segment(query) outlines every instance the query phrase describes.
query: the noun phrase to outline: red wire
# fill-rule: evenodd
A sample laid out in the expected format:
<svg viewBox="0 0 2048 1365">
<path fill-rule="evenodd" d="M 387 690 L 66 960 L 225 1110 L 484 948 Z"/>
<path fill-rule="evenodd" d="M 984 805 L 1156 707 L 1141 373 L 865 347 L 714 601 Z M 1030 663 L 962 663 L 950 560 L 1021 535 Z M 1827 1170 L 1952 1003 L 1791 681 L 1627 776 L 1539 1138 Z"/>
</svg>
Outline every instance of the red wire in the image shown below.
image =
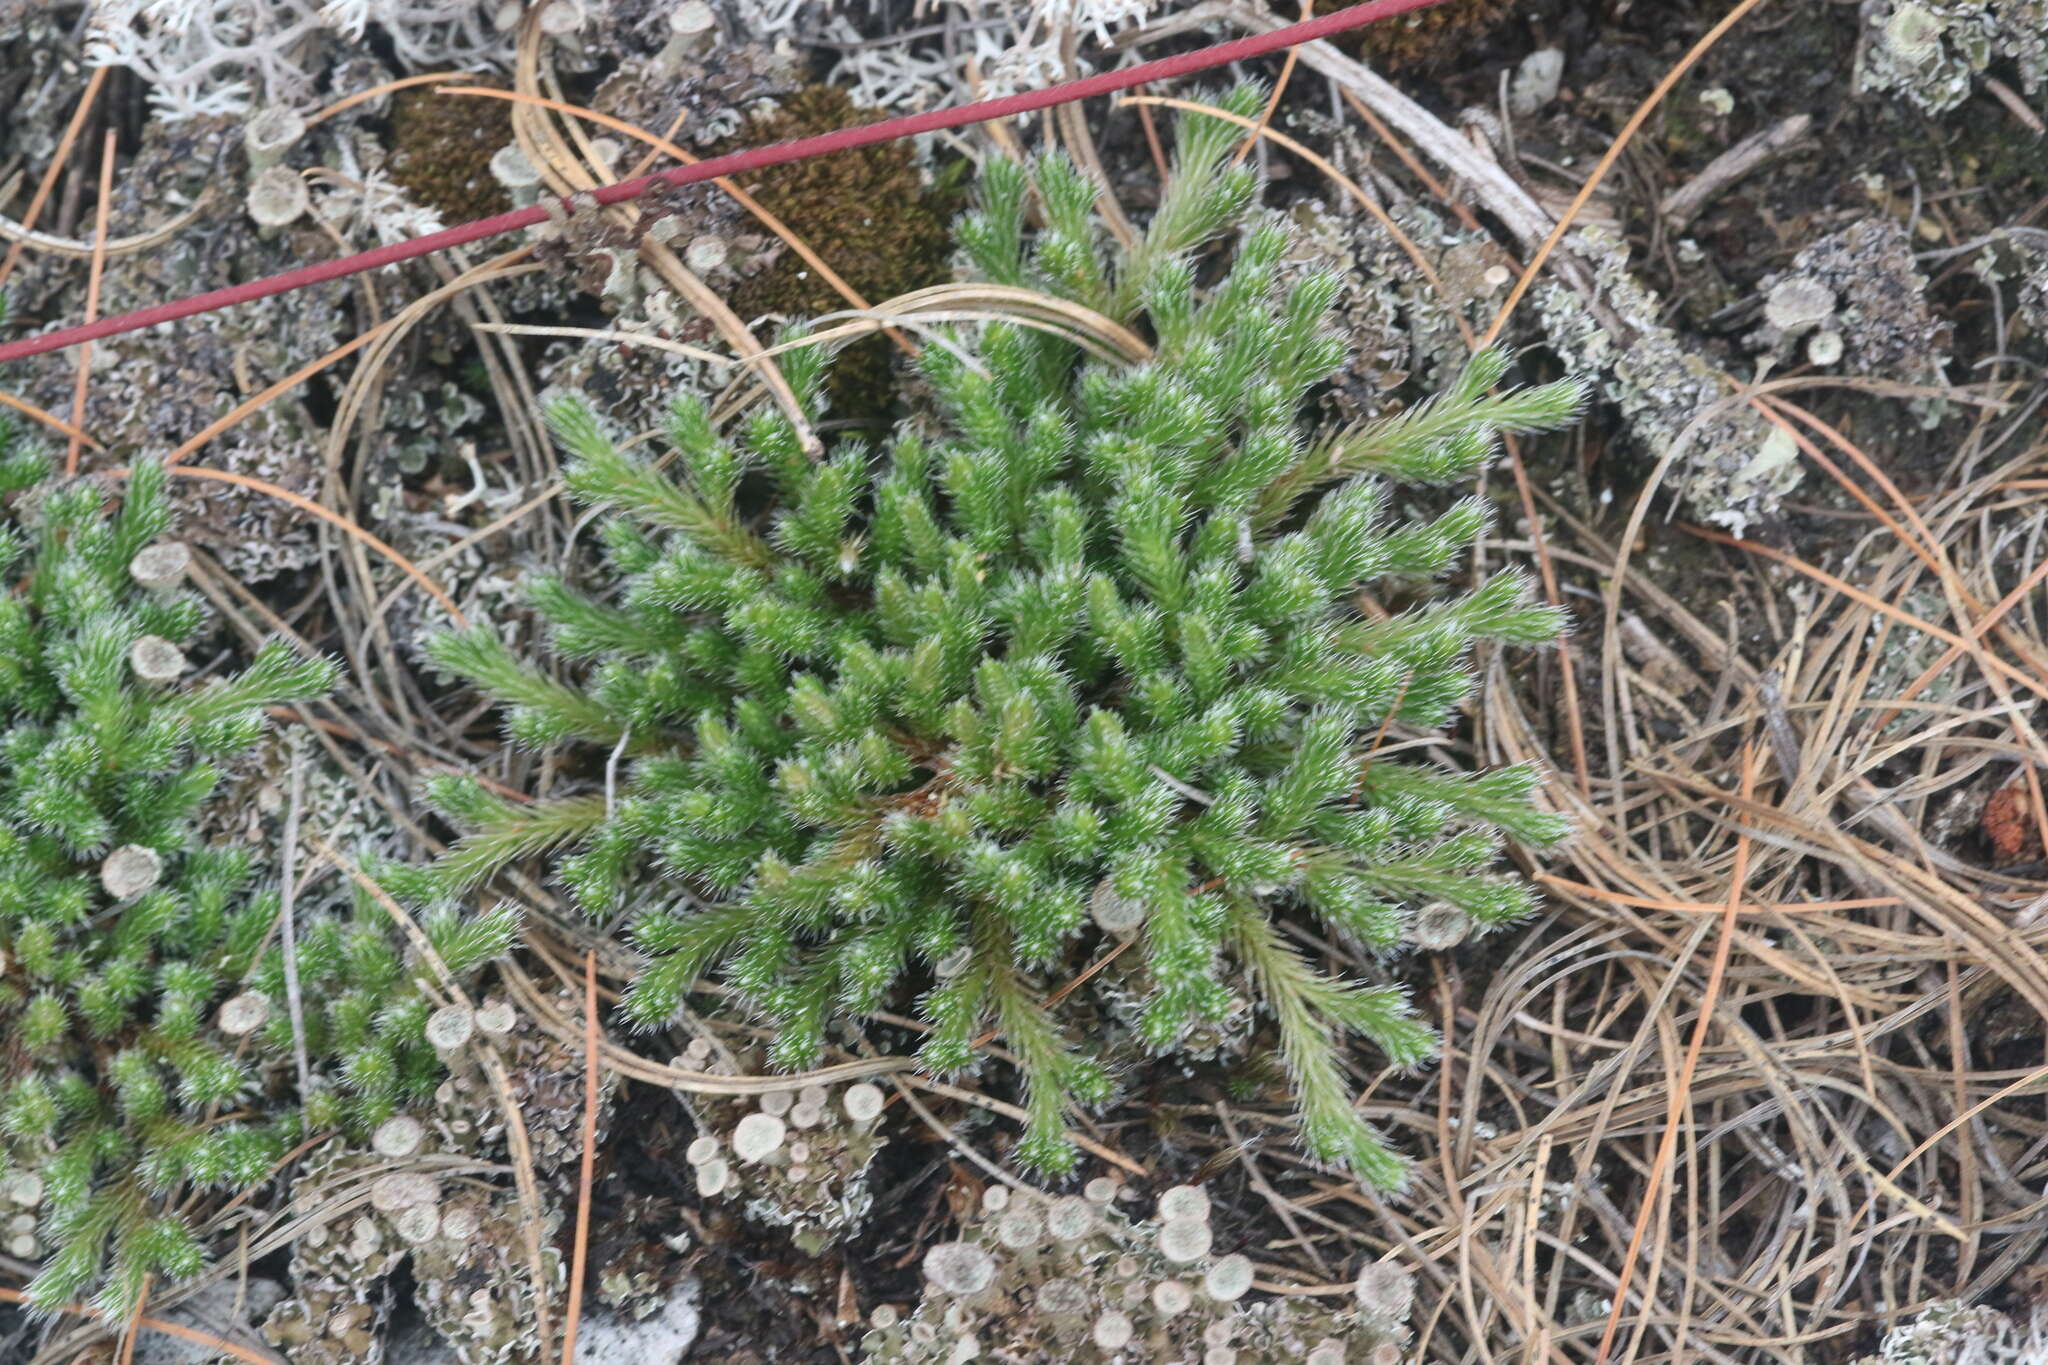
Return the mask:
<svg viewBox="0 0 2048 1365">
<path fill-rule="evenodd" d="M 713 158 L 462 225 L 368 251 L 80 325 L 0 344 L 0 362 L 41 354 L 322 283 L 539 224 L 558 212 L 573 211 L 581 202 L 607 205 L 633 199 L 657 187 L 684 185 L 929 132 L 1008 117 L 1153 82 L 1159 82 L 1277 51 L 1441 2 L 1437 0 L 1372 0 L 1308 21 L 1143 64 L 1016 95 L 887 120 Z"/>
</svg>

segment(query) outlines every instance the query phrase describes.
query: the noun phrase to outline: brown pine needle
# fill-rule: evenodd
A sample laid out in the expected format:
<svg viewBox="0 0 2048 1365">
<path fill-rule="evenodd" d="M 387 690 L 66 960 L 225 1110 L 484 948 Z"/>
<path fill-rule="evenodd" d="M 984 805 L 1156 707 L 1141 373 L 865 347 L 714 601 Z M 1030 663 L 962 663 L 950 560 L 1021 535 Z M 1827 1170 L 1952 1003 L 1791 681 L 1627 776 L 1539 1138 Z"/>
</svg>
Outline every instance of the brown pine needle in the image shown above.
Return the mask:
<svg viewBox="0 0 2048 1365">
<path fill-rule="evenodd" d="M 1344 100 L 1374 132 L 1402 164 L 1426 186 L 1441 204 L 1450 210 L 1468 230 L 1477 233 L 1484 232 L 1484 228 L 1471 210 L 1456 198 L 1451 192 L 1373 110 L 1348 87 L 1339 84 L 1338 92 Z"/>
<path fill-rule="evenodd" d="M 31 419 L 58 432 L 98 449 L 103 449 L 102 445 L 79 428 L 56 417 L 45 410 L 9 394 L 0 393 L 0 405 L 22 413 Z"/>
<path fill-rule="evenodd" d="M 1693 1081 L 1726 974 L 1731 953 L 1734 928 L 1746 888 L 1751 847 L 1750 836 L 1745 829 L 1737 834 L 1728 900 L 1722 914 L 1716 945 L 1692 1034 L 1667 1111 L 1665 1126 L 1641 1198 L 1641 1206 L 1612 1293 L 1612 1305 L 1595 1358 L 1595 1365 L 1605 1365 L 1627 1303 L 1627 1293 L 1637 1259 L 1664 1180 L 1674 1156 L 1682 1116 L 1688 1104 Z M 1746 801 L 1753 795 L 1756 778 L 1754 746 L 1744 743 L 1741 761 L 1741 796 Z"/>
<path fill-rule="evenodd" d="M 1136 106 L 1149 151 L 1157 173 L 1162 183 L 1171 178 L 1170 166 L 1164 150 L 1150 105 L 1140 103 Z M 1149 93 L 1148 85 L 1140 85 L 1133 88 L 1133 94 L 1142 96 Z"/>
<path fill-rule="evenodd" d="M 465 73 L 458 71 L 445 71 L 419 74 L 393 80 L 346 96 L 305 117 L 302 123 L 308 129 L 355 106 L 401 90 L 435 82 L 461 78 Z"/>
<path fill-rule="evenodd" d="M 1694 536 L 1742 550 L 1780 563 L 1852 600 L 1944 643 L 1963 649 L 1969 648 L 1968 642 L 1954 633 L 1914 615 L 1806 562 L 1798 557 L 1763 544 L 1700 526 L 1680 523 L 1681 529 Z M 1994 654 L 1982 658 L 1986 671 L 2048 699 L 2048 678 L 2036 678 L 2015 668 Z"/>
<path fill-rule="evenodd" d="M 145 1272 L 135 1306 L 122 1333 L 122 1341 L 119 1359 L 120 1365 L 133 1365 L 137 1339 L 139 1335 L 139 1325 L 143 1319 L 154 1277 Z M 109 151 L 114 134 L 108 133 Z"/>
<path fill-rule="evenodd" d="M 89 269 L 84 321 L 89 324 L 97 319 L 104 268 L 116 143 L 116 133 L 110 129 L 104 135 L 99 179 L 92 253 Z M 82 429 L 91 375 L 92 342 L 87 342 L 78 347 L 72 409 L 73 424 Z M 73 434 L 67 447 L 65 471 L 67 477 L 77 475 L 83 444 L 83 430 Z"/>
<path fill-rule="evenodd" d="M 251 1365 L 275 1365 L 274 1359 L 228 1340 L 170 1321 L 140 1315 L 135 1321 L 135 1325 L 178 1338 Z M 38 1305 L 37 1310 L 95 1319 L 105 1316 L 98 1310 L 87 1305 L 61 1305 L 47 1308 Z M 22 1291 L 0 1287 L 0 1301 L 27 1306 L 31 1302 Z"/>
<path fill-rule="evenodd" d="M 393 324 L 387 321 L 336 347 L 238 404 L 226 414 L 182 443 L 165 457 L 165 465 L 176 466 L 212 440 L 293 388 L 383 335 Z"/>
<path fill-rule="evenodd" d="M 1724 914 L 1728 906 L 1674 899 L 1636 896 L 1618 892 L 1552 874 L 1536 873 L 1534 879 L 1545 884 L 1612 903 L 1639 908 L 1686 914 Z M 1833 912 L 1857 909 L 1882 908 L 1904 904 L 1903 897 L 1885 896 L 1809 902 L 1746 903 L 1735 908 L 1742 914 L 1783 914 Z"/>
<path fill-rule="evenodd" d="M 1545 264 L 1629 142 L 1670 91 L 1722 36 L 1759 4 L 1762 0 L 1738 0 L 1737 4 L 1669 70 L 1629 118 L 1521 274 L 1485 334 L 1481 345 L 1492 345 Z"/>
<path fill-rule="evenodd" d="M 1242 163 L 1267 128 L 1288 87 L 1298 62 L 1300 48 L 1291 47 L 1286 50 L 1281 72 L 1255 126 L 1239 146 L 1232 159 L 1233 166 Z M 1314 0 L 1302 0 L 1299 17 L 1302 23 L 1312 18 L 1314 13 Z"/>
<path fill-rule="evenodd" d="M 585 1111 L 581 1130 L 582 1147 L 579 1169 L 578 1202 L 563 1331 L 562 1365 L 573 1365 L 579 1324 L 587 1263 L 602 1059 L 600 1055 L 596 963 L 594 952 L 586 952 L 584 980 L 585 1072 Z"/>
</svg>

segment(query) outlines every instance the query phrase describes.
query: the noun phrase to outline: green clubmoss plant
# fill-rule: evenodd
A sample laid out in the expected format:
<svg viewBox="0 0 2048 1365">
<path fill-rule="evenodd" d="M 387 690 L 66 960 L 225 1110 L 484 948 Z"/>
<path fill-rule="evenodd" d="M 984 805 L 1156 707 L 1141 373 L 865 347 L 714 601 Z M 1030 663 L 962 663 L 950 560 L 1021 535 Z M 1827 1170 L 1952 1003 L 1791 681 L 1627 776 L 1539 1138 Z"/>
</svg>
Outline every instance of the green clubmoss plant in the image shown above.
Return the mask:
<svg viewBox="0 0 2048 1365">
<path fill-rule="evenodd" d="M 303 1029 L 293 1027 L 276 936 L 281 898 L 263 879 L 269 858 L 245 846 L 200 847 L 193 830 L 222 776 L 218 764 L 249 751 L 263 733 L 263 707 L 321 696 L 335 669 L 276 642 L 259 649 L 242 671 L 195 683 L 179 675 L 206 615 L 198 598 L 178 589 L 163 466 L 139 463 L 118 493 L 98 478 L 61 479 L 0 420 L 0 567 L 9 585 L 0 602 L 0 1178 L 35 1191 L 43 1262 L 30 1301 L 49 1310 L 87 1295 L 116 1319 L 130 1310 L 148 1276 L 172 1282 L 199 1270 L 205 1255 L 194 1191 L 242 1191 L 265 1180 L 294 1141 L 335 1127 L 360 1129 L 430 1094 L 442 1068 L 424 1033 L 428 1010 L 383 920 L 319 918 L 302 929 L 296 957 Z M 458 971 L 502 949 L 511 928 L 506 914 L 465 921 L 445 911 L 426 924 L 441 955 Z M 312 1089 L 300 1094 L 293 1058 L 303 1045 Z"/>
<path fill-rule="evenodd" d="M 1541 645 L 1563 625 L 1509 570 L 1393 616 L 1360 610 L 1363 585 L 1442 579 L 1488 527 L 1486 506 L 1470 498 L 1427 520 L 1398 514 L 1390 485 L 1463 481 L 1492 456 L 1497 432 L 1551 429 L 1573 417 L 1581 394 L 1572 382 L 1495 394 L 1508 358 L 1481 354 L 1448 392 L 1395 418 L 1319 440 L 1303 428 L 1304 396 L 1347 358 L 1323 322 L 1337 286 L 1325 275 L 1283 284 L 1284 228 L 1254 212 L 1255 175 L 1231 163 L 1234 125 L 1199 115 L 1182 124 L 1175 171 L 1146 234 L 1119 252 L 1094 214 L 1095 187 L 1064 160 L 990 165 L 958 236 L 984 279 L 1056 293 L 1142 331 L 1154 351 L 1142 364 L 1096 357 L 1062 337 L 1002 321 L 932 338 L 919 361 L 928 399 L 882 446 L 842 438 L 813 459 L 783 413 L 762 410 L 732 439 L 693 395 L 675 403 L 667 456 L 621 450 L 577 402 L 550 412 L 577 498 L 605 511 L 606 566 L 588 592 L 545 579 L 532 592 L 561 664 L 542 670 L 485 630 L 441 639 L 438 662 L 509 705 L 509 735 L 528 747 L 581 746 L 588 789 L 524 805 L 455 778 L 432 792 L 468 833 L 421 883 L 453 894 L 538 854 L 594 917 L 630 911 L 645 964 L 623 1007 L 637 1025 L 664 1025 L 701 973 L 715 972 L 772 1023 L 779 1065 L 817 1063 L 831 1022 L 913 996 L 932 1072 L 969 1068 L 983 1030 L 996 1029 L 1021 1069 L 1030 1121 L 1019 1155 L 1041 1171 L 1072 1164 L 1063 1110 L 1109 1093 L 1102 1063 L 1040 1002 L 1101 946 L 1102 925 L 1129 926 L 1150 978 L 1144 1037 L 1161 1050 L 1244 991 L 1270 1015 L 1299 1097 L 1302 1145 L 1317 1158 L 1393 1185 L 1404 1165 L 1354 1112 L 1338 1053 L 1343 1034 L 1363 1034 L 1399 1066 L 1425 1061 L 1436 1044 L 1399 989 L 1328 975 L 1280 927 L 1295 915 L 1368 947 L 1393 946 L 1414 910 L 1447 904 L 1490 926 L 1530 906 L 1526 885 L 1495 870 L 1503 834 L 1540 845 L 1564 837 L 1563 821 L 1535 806 L 1528 768 L 1462 774 L 1417 756 L 1370 756 L 1387 722 L 1439 728 L 1471 690 L 1474 642 Z M 815 403 L 825 357 L 802 347 L 784 357 L 794 390 Z M 1249 88 L 1227 97 L 1246 116 L 1261 106 Z"/>
</svg>

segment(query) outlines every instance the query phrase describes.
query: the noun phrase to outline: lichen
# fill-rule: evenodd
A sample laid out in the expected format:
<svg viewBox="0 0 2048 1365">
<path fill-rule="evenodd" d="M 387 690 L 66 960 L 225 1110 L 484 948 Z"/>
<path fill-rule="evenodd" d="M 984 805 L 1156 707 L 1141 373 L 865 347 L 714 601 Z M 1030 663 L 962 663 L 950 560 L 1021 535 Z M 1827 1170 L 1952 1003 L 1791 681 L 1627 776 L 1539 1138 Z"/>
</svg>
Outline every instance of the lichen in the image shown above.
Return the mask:
<svg viewBox="0 0 2048 1365">
<path fill-rule="evenodd" d="M 106 467 L 165 456 L 241 403 L 359 333 L 366 288 L 387 318 L 415 294 L 418 281 L 403 274 L 382 273 L 316 286 L 97 342 L 83 416 L 71 413 L 75 373 L 67 362 L 28 366 L 19 376 L 23 397 L 83 425 L 105 448 L 84 452 L 85 468 Z M 286 270 L 335 253 L 335 240 L 308 216 L 283 227 L 261 228 L 247 214 L 243 192 L 243 128 L 239 119 L 195 118 L 146 124 L 135 160 L 116 181 L 108 229 L 115 236 L 145 231 L 196 210 L 190 222 L 158 246 L 108 259 L 100 287 L 101 312 L 111 314 Z M 260 584 L 314 564 L 322 552 L 318 523 L 274 496 L 210 480 L 174 479 L 171 493 L 188 538 L 243 584 Z M 352 109 L 301 140 L 277 168 L 288 176 L 317 165 L 332 168 L 361 191 L 319 183 L 313 210 L 366 245 L 409 232 L 431 216 L 382 173 L 382 150 L 365 126 L 366 113 Z M 303 498 L 321 496 L 327 433 L 302 386 L 264 404 L 203 445 L 190 463 L 264 481 Z M 481 412 L 445 391 L 415 394 L 395 385 L 380 411 L 397 451 L 449 451 Z M 70 318 L 83 311 L 85 272 L 69 257 L 30 252 L 10 282 L 16 320 Z M 413 340 L 422 344 L 440 323 L 430 322 Z M 436 533 L 428 553 L 445 548 L 446 536 Z"/>
<path fill-rule="evenodd" d="M 1861 1358 L 1854 1365 L 2036 1365 L 2048 1356 L 2048 1305 L 2035 1304 L 2024 1322 L 1987 1307 L 1950 1300 L 1933 1303 L 1912 1322 L 1888 1331 L 1877 1354 Z"/>
<path fill-rule="evenodd" d="M 1459 320 L 1482 331 L 1513 278 L 1508 254 L 1485 234 L 1455 229 L 1430 207 L 1411 200 L 1390 206 L 1389 215 L 1438 276 L 1441 291 L 1417 270 L 1406 249 L 1383 225 L 1360 211 L 1306 199 L 1289 210 L 1298 240 L 1287 267 L 1292 271 L 1336 271 L 1345 283 L 1337 303 L 1338 319 L 1354 351 L 1355 362 L 1331 377 L 1324 403 L 1334 417 L 1347 423 L 1378 417 L 1397 405 L 1396 393 L 1412 380 L 1417 391 L 1430 393 L 1452 380 L 1470 354 Z"/>
<path fill-rule="evenodd" d="M 939 1365 L 983 1357 L 1038 1365 L 1172 1360 L 1230 1365 L 1388 1365 L 1401 1359 L 1414 1290 L 1407 1274 L 1389 1262 L 1361 1265 L 1352 1297 L 1335 1303 L 1286 1297 L 1248 1303 L 1255 1271 L 1248 1257 L 1218 1244 L 1207 1194 L 1199 1187 L 1177 1186 L 1160 1194 L 1152 1217 L 1136 1220 L 1118 1207 L 1136 1193 L 1100 1177 L 1081 1194 L 1052 1197 L 1030 1189 L 991 1185 L 952 1241 L 936 1243 L 925 1253 L 922 1297 L 908 1311 L 888 1303 L 873 1310 L 863 1345 L 869 1365 Z"/>
<path fill-rule="evenodd" d="M 1890 217 L 1874 216 L 1858 221 L 1805 247 L 1795 256 L 1789 270 L 1764 277 L 1758 289 L 1766 298 L 1764 325 L 1749 337 L 1751 346 L 1771 352 L 1780 362 L 1805 362 L 1854 374 L 1884 377 L 1911 383 L 1940 383 L 1948 360 L 1949 326 L 1935 316 L 1926 298 L 1927 279 L 1918 269 L 1906 230 Z"/>
<path fill-rule="evenodd" d="M 511 34 L 491 21 L 495 7 L 465 0 L 275 0 L 256 6 L 241 0 L 94 0 L 86 6 L 87 60 L 91 65 L 125 67 L 143 80 L 158 118 L 167 122 L 242 114 L 255 104 L 304 102 L 317 87 L 328 62 L 363 51 L 365 31 L 374 23 L 384 47 L 410 68 L 471 68 L 499 63 L 510 54 Z"/>
<path fill-rule="evenodd" d="M 814 1084 L 745 1097 L 683 1095 L 701 1134 L 685 1153 L 699 1196 L 735 1203 L 760 1224 L 787 1229 L 799 1249 L 813 1256 L 862 1225 L 874 1202 L 866 1172 L 885 1140 L 879 1129 L 882 1095 L 872 1084 L 857 1084 L 832 1090 Z M 678 1067 L 699 1072 L 720 1064 L 701 1038 L 675 1060 Z"/>
<path fill-rule="evenodd" d="M 1926 112 L 1941 114 L 1962 104 L 1979 78 L 1997 61 L 2012 62 L 2024 91 L 2038 90 L 2048 72 L 2048 0 L 1880 0 L 1864 7 L 1867 28 L 1856 73 L 1856 88 L 1861 93 L 1896 92 Z"/>
<path fill-rule="evenodd" d="M 685 145 L 706 148 L 733 136 L 749 116 L 770 101 L 788 96 L 802 86 L 802 67 L 787 53 L 758 42 L 720 47 L 695 58 L 665 60 L 660 53 L 625 56 L 590 99 L 592 108 L 637 126 L 661 131 L 683 115 L 674 137 Z"/>
<path fill-rule="evenodd" d="M 271 1311 L 264 1333 L 299 1365 L 376 1365 L 385 1358 L 392 1276 L 408 1264 L 416 1303 L 424 1320 L 465 1365 L 530 1359 L 539 1345 L 523 1204 L 516 1194 L 459 1177 L 506 1156 L 505 1105 L 477 1059 L 476 1047 L 488 1043 L 502 1058 L 511 1101 L 522 1115 L 541 1202 L 543 1268 L 551 1293 L 559 1288 L 564 1269 L 556 1243 L 582 1148 L 583 1059 L 502 1000 L 488 1000 L 474 1010 L 447 1007 L 463 1041 L 443 1051 L 451 1072 L 422 1113 L 400 1115 L 397 1141 L 378 1131 L 383 1153 L 335 1147 L 310 1162 L 292 1189 L 295 1206 L 314 1223 L 292 1246 L 292 1295 Z M 597 1119 L 600 1146 L 609 1132 L 616 1079 L 605 1076 Z M 565 997 L 556 1006 L 572 1015 L 576 1006 Z"/>
<path fill-rule="evenodd" d="M 1686 347 L 1663 321 L 1664 302 L 1628 271 L 1626 246 L 1604 229 L 1586 229 L 1571 235 L 1570 248 L 1593 267 L 1600 315 L 1570 287 L 1553 283 L 1540 284 L 1531 294 L 1550 345 L 1574 372 L 1594 377 L 1600 393 L 1615 404 L 1637 449 L 1655 459 L 1677 450 L 1680 456 L 1664 482 L 1697 516 L 1742 535 L 1751 524 L 1775 518 L 1785 495 L 1801 481 L 1801 465 L 1770 426 L 1748 406 L 1721 402 L 1733 392 L 1714 365 Z"/>
<path fill-rule="evenodd" d="M 2021 239 L 2018 253 L 2020 260 L 2020 282 L 2017 295 L 2018 313 L 2037 345 L 2048 345 L 2048 237 L 2029 237 Z"/>
</svg>

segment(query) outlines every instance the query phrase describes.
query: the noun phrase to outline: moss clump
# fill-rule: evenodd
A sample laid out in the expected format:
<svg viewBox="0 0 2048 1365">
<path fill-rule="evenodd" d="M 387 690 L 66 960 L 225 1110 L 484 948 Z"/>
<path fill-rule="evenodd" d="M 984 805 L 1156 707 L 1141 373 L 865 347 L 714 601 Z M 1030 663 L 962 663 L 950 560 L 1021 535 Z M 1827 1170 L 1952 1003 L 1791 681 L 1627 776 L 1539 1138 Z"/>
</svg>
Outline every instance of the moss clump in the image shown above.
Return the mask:
<svg viewBox="0 0 2048 1365">
<path fill-rule="evenodd" d="M 770 1064 L 809 1069 L 844 1024 L 899 999 L 929 1026 L 919 1063 L 945 1075 L 976 1065 L 983 1028 L 996 1027 L 1024 1077 L 1026 1166 L 1069 1170 L 1065 1107 L 1108 1099 L 1112 1075 L 1099 1042 L 1040 1005 L 1113 935 L 1138 935 L 1145 992 L 1129 1014 L 1148 1049 L 1202 1048 L 1234 1014 L 1271 1018 L 1310 1156 L 1392 1186 L 1405 1168 L 1354 1108 L 1345 1065 L 1355 1033 L 1406 1067 L 1436 1045 L 1395 986 L 1322 974 L 1283 927 L 1298 912 L 1361 948 L 1391 949 L 1414 916 L 1447 912 L 1477 927 L 1515 920 L 1532 904 L 1528 886 L 1490 870 L 1504 834 L 1548 845 L 1569 826 L 1535 804 L 1532 768 L 1473 774 L 1370 755 L 1384 725 L 1443 726 L 1473 685 L 1465 654 L 1477 640 L 1542 643 L 1562 625 L 1511 572 L 1401 616 L 1366 619 L 1355 608 L 1361 582 L 1421 583 L 1447 573 L 1488 523 L 1477 498 L 1411 522 L 1382 481 L 1462 483 L 1492 458 L 1498 432 L 1549 430 L 1577 411 L 1575 382 L 1495 394 L 1509 357 L 1487 350 L 1428 404 L 1319 442 L 1302 419 L 1306 396 L 1348 356 L 1323 319 L 1341 285 L 1319 273 L 1285 284 L 1282 222 L 1253 212 L 1256 170 L 1233 162 L 1238 124 L 1200 116 L 1181 123 L 1174 170 L 1142 240 L 1109 256 L 1094 183 L 1066 160 L 984 165 L 980 207 L 957 232 L 980 279 L 1051 292 L 1157 338 L 1146 363 L 1102 363 L 1068 341 L 1007 322 L 931 338 L 914 381 L 928 396 L 883 443 L 831 431 L 814 457 L 779 407 L 722 432 L 702 395 L 683 394 L 670 410 L 671 457 L 623 452 L 575 399 L 550 407 L 572 496 L 604 510 L 608 566 L 583 589 L 537 576 L 530 586 L 550 655 L 531 659 L 485 628 L 435 641 L 433 660 L 507 705 L 506 734 L 591 772 L 591 787 L 520 804 L 463 776 L 433 780 L 429 795 L 466 833 L 433 869 L 384 874 L 404 895 L 460 901 L 506 866 L 545 854 L 576 904 L 600 923 L 631 910 L 645 965 L 622 1004 L 630 1023 L 665 1028 L 702 975 L 715 970 L 771 1027 Z M 799 405 L 814 416 L 826 356 L 796 347 L 781 362 Z M 1255 114 L 1266 92 L 1249 85 L 1224 96 L 1227 113 Z M 1198 288 L 1196 254 L 1235 258 L 1213 286 Z"/>
<path fill-rule="evenodd" d="M 926 185 L 909 142 L 894 142 L 768 169 L 743 178 L 740 185 L 784 222 L 871 304 L 950 278 L 951 220 L 961 198 L 948 184 Z M 744 319 L 773 314 L 802 319 L 847 307 L 845 300 L 795 253 L 788 251 L 735 287 L 729 302 Z M 821 134 L 870 121 L 879 115 L 856 104 L 842 88 L 812 84 L 796 92 L 773 111 L 748 121 L 719 152 Z M 878 337 L 849 349 L 830 382 L 833 409 L 858 418 L 886 412 L 890 394 L 888 341 Z"/>
<path fill-rule="evenodd" d="M 509 103 L 498 99 L 439 95 L 430 88 L 414 87 L 391 97 L 392 175 L 416 201 L 438 212 L 449 224 L 462 223 L 507 211 L 512 205 L 505 190 L 490 173 L 491 156 L 513 140 Z M 479 84 L 500 84 L 483 79 Z"/>
<path fill-rule="evenodd" d="M 1441 4 L 1368 24 L 1335 39 L 1342 49 L 1388 71 L 1438 72 L 1470 52 L 1475 38 L 1515 11 L 1515 0 L 1448 0 Z M 1315 0 L 1314 13 L 1319 16 L 1350 8 L 1360 0 Z M 1274 7 L 1285 14 L 1298 15 L 1296 8 L 1283 0 Z"/>
</svg>

